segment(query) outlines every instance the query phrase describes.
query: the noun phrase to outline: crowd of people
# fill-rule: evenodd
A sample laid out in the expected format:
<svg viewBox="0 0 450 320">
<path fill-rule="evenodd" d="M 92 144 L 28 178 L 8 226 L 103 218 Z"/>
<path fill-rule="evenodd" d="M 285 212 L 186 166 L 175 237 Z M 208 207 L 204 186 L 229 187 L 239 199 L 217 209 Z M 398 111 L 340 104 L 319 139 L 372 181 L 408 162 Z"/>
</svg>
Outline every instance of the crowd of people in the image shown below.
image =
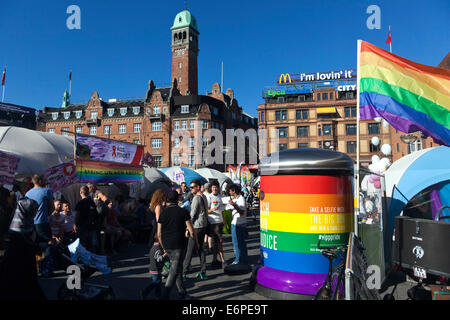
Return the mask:
<svg viewBox="0 0 450 320">
<path fill-rule="evenodd" d="M 150 274 L 152 278 L 152 283 L 140 292 L 144 300 L 154 288 L 157 298 L 168 299 L 174 284 L 178 290 L 178 296 L 181 300 L 187 296 L 183 283 L 191 269 L 191 264 L 193 255 L 200 257 L 200 270 L 195 277 L 200 280 L 207 279 L 206 254 L 212 254 L 211 267 L 219 269 L 226 266 L 222 237 L 225 221 L 224 214 L 225 208 L 231 211 L 231 232 L 235 259 L 231 264 L 248 264 L 246 218 L 249 211 L 255 218 L 259 208 L 259 197 L 258 190 L 247 185 L 230 184 L 222 191 L 217 181 L 203 185 L 199 180 L 192 180 L 189 185 L 183 182 L 179 188 L 171 188 L 168 193 L 157 189 L 148 202 L 144 199 L 134 200 L 119 196 L 112 200 L 103 192 L 98 190 L 94 184 L 83 185 L 80 189 L 80 200 L 73 207 L 64 197 L 54 200 L 52 191 L 45 187 L 46 183 L 43 176 L 37 174 L 32 177 L 33 187 L 23 195 L 17 188 L 10 192 L 0 187 L 0 241 L 9 240 L 0 271 L 0 292 L 7 294 L 9 298 L 23 298 L 24 288 L 29 288 L 28 293 L 38 299 L 45 298 L 37 282 L 39 272 L 42 277 L 52 277 L 54 268 L 48 260 L 55 255 L 55 246 L 66 246 L 77 239 L 84 248 L 95 254 L 104 255 L 115 255 L 122 246 L 128 247 L 131 243 L 139 241 L 149 241 L 150 249 Z M 162 286 L 161 275 L 164 264 L 169 268 L 166 282 Z M 18 278 L 27 279 L 23 289 L 18 291 L 15 283 Z M 28 273 L 27 277 L 23 277 L 24 272 Z"/>
</svg>

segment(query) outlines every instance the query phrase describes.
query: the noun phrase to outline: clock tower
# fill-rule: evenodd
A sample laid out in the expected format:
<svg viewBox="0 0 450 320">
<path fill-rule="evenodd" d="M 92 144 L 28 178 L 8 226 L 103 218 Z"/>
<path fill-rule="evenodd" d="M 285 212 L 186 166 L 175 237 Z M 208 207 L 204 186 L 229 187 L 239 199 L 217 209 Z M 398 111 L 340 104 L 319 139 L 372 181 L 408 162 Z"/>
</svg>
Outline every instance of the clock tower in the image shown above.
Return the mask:
<svg viewBox="0 0 450 320">
<path fill-rule="evenodd" d="M 183 95 L 198 95 L 198 67 L 197 60 L 199 51 L 198 46 L 198 39 L 199 33 L 196 21 L 195 19 L 188 10 L 184 10 L 176 15 L 173 26 L 171 28 L 172 37 L 171 41 L 172 57 L 172 63 L 171 84 L 175 78 L 176 79 L 180 93 Z"/>
</svg>

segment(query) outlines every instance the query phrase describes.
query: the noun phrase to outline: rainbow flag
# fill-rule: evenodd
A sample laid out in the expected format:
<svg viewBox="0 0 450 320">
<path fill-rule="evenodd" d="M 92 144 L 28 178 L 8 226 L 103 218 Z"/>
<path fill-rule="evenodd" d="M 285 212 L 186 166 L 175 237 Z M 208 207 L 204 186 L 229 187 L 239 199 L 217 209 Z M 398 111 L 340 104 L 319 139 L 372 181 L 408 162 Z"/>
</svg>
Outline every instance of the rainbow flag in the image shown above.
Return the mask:
<svg viewBox="0 0 450 320">
<path fill-rule="evenodd" d="M 397 130 L 407 133 L 420 131 L 426 136 L 431 136 L 437 144 L 450 146 L 450 71 L 413 62 L 379 48 L 362 40 L 359 54 L 360 114 L 361 120 L 368 120 L 378 117 L 382 117 Z"/>
<path fill-rule="evenodd" d="M 128 183 L 139 182 L 143 178 L 144 170 L 142 166 L 98 161 L 84 160 L 77 159 L 76 162 L 76 169 L 78 177 L 82 183 L 86 183 L 90 182 L 95 183 Z"/>
</svg>

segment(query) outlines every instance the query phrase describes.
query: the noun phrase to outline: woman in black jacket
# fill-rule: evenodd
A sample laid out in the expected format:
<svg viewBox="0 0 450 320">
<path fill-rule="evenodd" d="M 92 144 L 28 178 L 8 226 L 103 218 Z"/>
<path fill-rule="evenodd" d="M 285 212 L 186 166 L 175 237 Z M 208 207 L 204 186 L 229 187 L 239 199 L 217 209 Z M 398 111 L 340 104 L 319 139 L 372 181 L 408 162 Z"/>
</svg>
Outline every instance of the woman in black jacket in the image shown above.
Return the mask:
<svg viewBox="0 0 450 320">
<path fill-rule="evenodd" d="M 33 240 L 33 228 L 34 224 L 33 219 L 37 212 L 38 208 L 38 203 L 31 199 L 25 198 L 18 201 L 17 207 L 8 232 L 9 240 L 9 244 L 6 250 L 0 269 L 0 300 L 45 300 L 46 298 L 38 282 L 36 265 L 35 254 L 37 248 Z"/>
</svg>

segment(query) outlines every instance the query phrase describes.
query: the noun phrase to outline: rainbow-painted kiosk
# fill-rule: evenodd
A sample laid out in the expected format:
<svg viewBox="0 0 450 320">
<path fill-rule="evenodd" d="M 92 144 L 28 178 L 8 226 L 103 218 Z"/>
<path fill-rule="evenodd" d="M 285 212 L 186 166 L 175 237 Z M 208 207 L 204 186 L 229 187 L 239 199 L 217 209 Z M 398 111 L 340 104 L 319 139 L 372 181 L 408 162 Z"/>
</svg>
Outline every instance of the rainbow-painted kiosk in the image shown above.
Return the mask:
<svg viewBox="0 0 450 320">
<path fill-rule="evenodd" d="M 345 154 L 328 150 L 306 148 L 288 150 L 271 154 L 264 158 L 259 166 L 261 189 L 260 222 L 261 246 L 264 264 L 257 272 L 255 291 L 270 298 L 295 299 L 310 299 L 322 285 L 328 271 L 328 261 L 316 247 L 320 238 L 320 246 L 333 245 L 347 245 L 349 234 L 353 228 L 353 211 L 354 207 L 352 186 L 353 174 L 353 160 Z"/>
</svg>

